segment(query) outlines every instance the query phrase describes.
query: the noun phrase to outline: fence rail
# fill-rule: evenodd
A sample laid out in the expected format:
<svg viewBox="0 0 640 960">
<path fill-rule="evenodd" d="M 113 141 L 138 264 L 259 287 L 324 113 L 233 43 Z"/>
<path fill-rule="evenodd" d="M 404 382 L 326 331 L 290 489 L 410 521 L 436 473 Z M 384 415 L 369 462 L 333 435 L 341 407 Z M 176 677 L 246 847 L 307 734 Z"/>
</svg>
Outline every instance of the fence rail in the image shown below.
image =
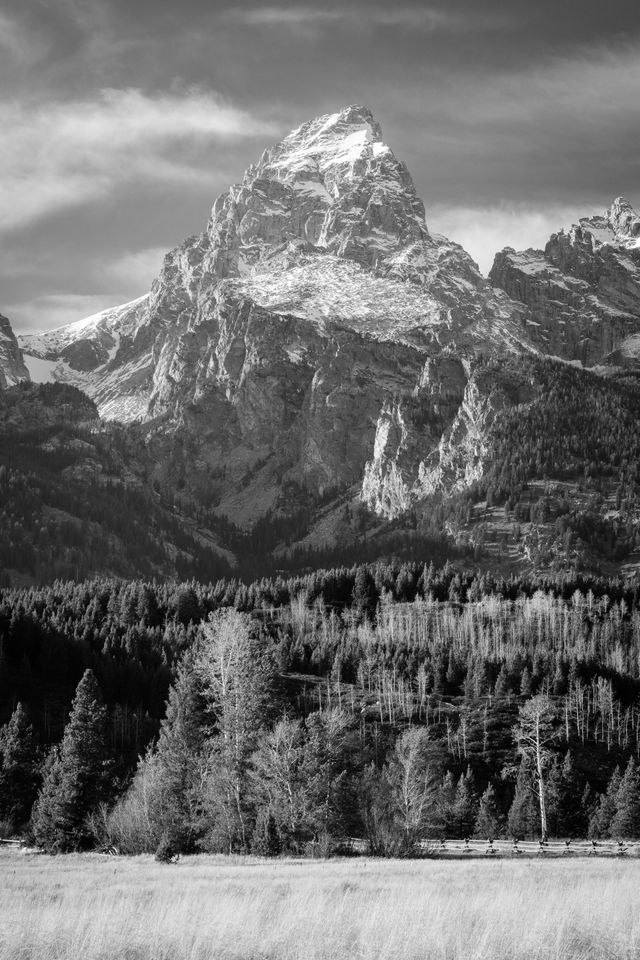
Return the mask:
<svg viewBox="0 0 640 960">
<path fill-rule="evenodd" d="M 509 840 L 505 839 L 483 840 L 469 838 L 465 840 L 450 839 L 422 841 L 422 846 L 425 852 L 450 856 L 502 856 L 553 857 L 592 856 L 609 857 L 640 856 L 640 841 L 610 840 L 551 840 L 547 841 L 533 840 Z"/>
</svg>

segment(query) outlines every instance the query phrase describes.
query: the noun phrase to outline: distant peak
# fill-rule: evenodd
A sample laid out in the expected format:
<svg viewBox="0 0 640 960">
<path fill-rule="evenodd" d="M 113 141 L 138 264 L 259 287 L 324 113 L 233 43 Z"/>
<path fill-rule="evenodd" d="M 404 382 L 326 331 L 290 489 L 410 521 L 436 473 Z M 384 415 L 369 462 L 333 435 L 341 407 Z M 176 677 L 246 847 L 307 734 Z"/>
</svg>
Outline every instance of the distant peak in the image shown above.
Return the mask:
<svg viewBox="0 0 640 960">
<path fill-rule="evenodd" d="M 612 230 L 617 235 L 625 237 L 636 237 L 640 235 L 640 217 L 626 198 L 622 197 L 618 197 L 613 202 L 610 208 L 606 213 L 606 217 Z"/>
<path fill-rule="evenodd" d="M 320 145 L 343 140 L 350 138 L 353 134 L 366 130 L 366 142 L 382 142 L 382 128 L 369 108 L 362 105 L 354 104 L 343 108 L 334 113 L 322 115 L 307 121 L 293 131 L 281 142 L 286 145 L 303 141 L 310 146 L 315 143 Z"/>
<path fill-rule="evenodd" d="M 366 123 L 378 124 L 370 108 L 359 104 L 353 104 L 342 109 L 338 115 L 343 122 L 348 123 Z"/>
</svg>

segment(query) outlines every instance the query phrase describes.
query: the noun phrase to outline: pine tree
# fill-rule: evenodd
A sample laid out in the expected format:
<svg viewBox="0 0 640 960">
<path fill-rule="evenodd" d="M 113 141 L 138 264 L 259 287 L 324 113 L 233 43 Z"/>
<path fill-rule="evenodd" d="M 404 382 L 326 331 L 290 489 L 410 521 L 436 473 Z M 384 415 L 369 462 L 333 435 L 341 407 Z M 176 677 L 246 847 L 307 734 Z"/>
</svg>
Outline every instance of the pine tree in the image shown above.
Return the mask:
<svg viewBox="0 0 640 960">
<path fill-rule="evenodd" d="M 199 826 L 203 799 L 201 786 L 204 772 L 208 765 L 208 752 L 215 719 L 210 713 L 201 675 L 191 654 L 187 654 L 179 666 L 174 683 L 170 689 L 155 754 L 147 756 L 141 763 L 156 765 L 159 776 L 152 778 L 156 788 L 152 801 L 154 832 L 158 840 L 166 836 L 175 852 L 186 852 L 192 849 Z M 142 771 L 138 771 L 142 779 L 147 775 Z"/>
<path fill-rule="evenodd" d="M 501 836 L 503 829 L 503 819 L 497 805 L 496 795 L 493 787 L 490 783 L 481 797 L 478 812 L 475 823 L 474 832 L 475 836 L 489 839 L 493 839 Z"/>
<path fill-rule="evenodd" d="M 37 794 L 40 777 L 38 767 L 38 752 L 33 729 L 21 704 L 19 702 L 8 723 L 0 729 L 0 820 L 5 821 L 13 831 L 27 822 Z"/>
<path fill-rule="evenodd" d="M 51 851 L 63 852 L 80 849 L 88 845 L 92 834 L 87 822 L 89 815 L 105 797 L 108 768 L 108 747 L 106 727 L 106 711 L 99 686 L 93 672 L 87 669 L 77 688 L 69 720 L 59 749 L 52 751 L 43 784 L 34 808 L 32 823 L 37 844 Z"/>
<path fill-rule="evenodd" d="M 578 772 L 573 761 L 570 751 L 568 751 L 561 766 L 555 787 L 555 816 L 556 820 L 554 834 L 558 836 L 574 838 L 579 837 L 584 837 L 588 826 L 588 819 L 584 802 L 585 784 L 584 779 Z"/>
<path fill-rule="evenodd" d="M 267 808 L 262 808 L 258 813 L 252 837 L 251 848 L 253 853 L 265 857 L 277 857 L 282 851 L 282 844 L 277 825 L 276 820 L 272 812 Z"/>
<path fill-rule="evenodd" d="M 509 695 L 511 691 L 511 680 L 508 668 L 505 662 L 502 665 L 496 681 L 494 693 L 496 699 L 506 699 Z"/>
<path fill-rule="evenodd" d="M 635 839 L 640 837 L 640 770 L 633 756 L 629 761 L 616 795 L 616 811 L 610 827 L 611 836 L 626 839 Z"/>
<path fill-rule="evenodd" d="M 439 788 L 437 802 L 439 820 L 442 825 L 445 835 L 450 836 L 455 828 L 455 815 L 456 783 L 453 773 L 449 770 L 444 777 Z"/>
<path fill-rule="evenodd" d="M 589 823 L 589 838 L 605 838 L 610 836 L 610 829 L 617 810 L 617 796 L 622 779 L 621 770 L 617 766 L 613 773 L 606 790 L 600 797 Z"/>
<path fill-rule="evenodd" d="M 356 797 L 353 788 L 353 775 L 355 771 L 354 740 L 352 718 L 344 711 L 336 708 L 311 714 L 307 717 L 300 772 L 304 786 L 303 791 L 304 810 L 303 825 L 307 837 L 316 837 L 329 844 L 343 839 L 347 832 L 357 832 L 359 828 Z"/>
<path fill-rule="evenodd" d="M 520 695 L 527 697 L 531 697 L 533 691 L 532 686 L 532 680 L 531 673 L 527 665 L 525 666 L 522 672 L 520 687 Z"/>
<path fill-rule="evenodd" d="M 460 838 L 470 836 L 474 828 L 477 812 L 477 799 L 472 771 L 468 768 L 466 774 L 460 776 L 456 789 L 452 813 L 454 831 L 453 836 Z"/>
<path fill-rule="evenodd" d="M 536 803 L 534 777 L 530 764 L 524 756 L 518 774 L 514 796 L 508 815 L 508 824 L 510 835 L 517 838 L 532 837 L 540 830 L 540 810 Z"/>
</svg>

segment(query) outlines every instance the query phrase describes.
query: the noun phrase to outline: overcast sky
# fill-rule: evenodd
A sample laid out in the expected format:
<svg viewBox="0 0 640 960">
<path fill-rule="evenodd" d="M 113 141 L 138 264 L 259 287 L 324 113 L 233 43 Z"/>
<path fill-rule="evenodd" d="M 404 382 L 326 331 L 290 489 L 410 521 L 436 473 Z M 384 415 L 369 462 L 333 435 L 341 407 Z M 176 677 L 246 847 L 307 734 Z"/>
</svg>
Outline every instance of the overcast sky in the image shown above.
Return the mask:
<svg viewBox="0 0 640 960">
<path fill-rule="evenodd" d="M 368 104 L 382 125 L 385 140 L 408 165 L 427 210 L 427 225 L 463 244 L 486 272 L 501 246 L 540 246 L 553 230 L 607 206 L 619 194 L 640 207 L 640 8 L 636 0 L 343 0 L 339 3 L 269 3 L 205 0 L 0 0 L 0 308 L 17 330 L 40 329 L 68 322 L 145 293 L 159 269 L 163 253 L 205 225 L 213 201 L 268 145 L 305 120 L 352 103 Z"/>
</svg>

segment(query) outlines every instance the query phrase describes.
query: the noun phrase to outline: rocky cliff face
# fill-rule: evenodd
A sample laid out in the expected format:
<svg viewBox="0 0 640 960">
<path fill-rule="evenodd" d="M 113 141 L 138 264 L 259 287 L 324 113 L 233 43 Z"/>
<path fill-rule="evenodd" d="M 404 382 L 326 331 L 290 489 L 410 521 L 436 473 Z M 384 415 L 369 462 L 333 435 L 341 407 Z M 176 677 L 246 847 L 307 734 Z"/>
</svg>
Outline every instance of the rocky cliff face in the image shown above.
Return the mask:
<svg viewBox="0 0 640 960">
<path fill-rule="evenodd" d="M 9 320 L 0 313 L 0 388 L 11 386 L 21 381 L 30 379 L 29 373 L 25 365 L 23 356 Z"/>
<path fill-rule="evenodd" d="M 431 490 L 467 479 L 482 469 L 481 427 L 501 401 L 474 371 L 481 357 L 533 350 L 523 319 L 525 310 L 487 282 L 461 247 L 429 232 L 409 172 L 383 141 L 379 125 L 366 108 L 354 106 L 305 124 L 263 154 L 238 183 L 216 199 L 206 230 L 169 253 L 148 297 L 77 324 L 22 341 L 25 352 L 50 362 L 53 376 L 79 385 L 95 399 L 103 417 L 146 421 L 148 444 L 156 457 L 158 477 L 198 487 L 225 514 L 246 525 L 269 510 L 288 509 L 283 490 L 292 484 L 316 494 L 352 486 L 377 513 L 393 517 Z M 461 442 L 467 454 L 453 454 Z"/>
<path fill-rule="evenodd" d="M 542 351 L 570 360 L 578 360 L 589 367 L 604 361 L 633 360 L 639 352 L 636 336 L 640 330 L 640 218 L 626 200 L 619 197 L 603 215 L 582 219 L 567 232 L 553 234 L 543 251 L 529 250 L 518 252 L 508 247 L 497 254 L 489 276 L 491 282 L 528 307 L 527 326 L 530 337 Z"/>
</svg>

